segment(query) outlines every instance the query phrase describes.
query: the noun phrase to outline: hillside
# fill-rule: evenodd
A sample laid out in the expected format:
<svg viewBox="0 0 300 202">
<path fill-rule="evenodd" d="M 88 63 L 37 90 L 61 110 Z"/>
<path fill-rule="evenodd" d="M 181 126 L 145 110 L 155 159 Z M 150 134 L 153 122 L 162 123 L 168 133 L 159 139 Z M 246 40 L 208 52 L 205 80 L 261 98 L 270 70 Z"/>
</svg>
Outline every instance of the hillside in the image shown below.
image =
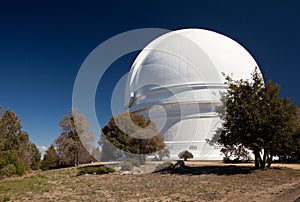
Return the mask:
<svg viewBox="0 0 300 202">
<path fill-rule="evenodd" d="M 77 168 L 67 168 L 55 170 L 43 171 L 36 171 L 26 176 L 6 179 L 0 182 L 0 197 L 1 201 L 9 200 L 14 201 L 246 201 L 293 201 L 300 196 L 300 170 L 288 168 L 278 167 L 266 170 L 253 170 L 251 166 L 213 165 L 194 165 L 188 167 L 191 171 L 184 174 L 158 173 L 154 173 L 134 175 L 121 175 L 116 173 L 105 175 L 87 175 L 77 176 Z"/>
</svg>

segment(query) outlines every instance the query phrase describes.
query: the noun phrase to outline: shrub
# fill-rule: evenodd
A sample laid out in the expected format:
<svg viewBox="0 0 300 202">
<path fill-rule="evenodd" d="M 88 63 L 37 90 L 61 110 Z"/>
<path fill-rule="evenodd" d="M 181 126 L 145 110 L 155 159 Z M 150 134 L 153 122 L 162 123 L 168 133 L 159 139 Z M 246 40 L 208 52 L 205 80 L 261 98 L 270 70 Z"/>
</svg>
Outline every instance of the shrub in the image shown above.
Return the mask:
<svg viewBox="0 0 300 202">
<path fill-rule="evenodd" d="M 9 164 L 7 165 L 0 170 L 0 176 L 6 177 L 10 177 L 16 174 L 16 168 L 13 164 Z"/>
<path fill-rule="evenodd" d="M 193 154 L 190 152 L 186 150 L 178 154 L 178 158 L 180 159 L 184 159 L 184 161 L 187 161 L 187 159 L 193 158 Z"/>
<path fill-rule="evenodd" d="M 139 167 L 140 165 L 140 161 L 136 159 L 132 158 L 127 158 L 121 163 L 120 168 L 121 166 L 121 170 L 126 171 L 132 170 L 134 166 L 135 167 Z"/>
<path fill-rule="evenodd" d="M 0 154 L 0 171 L 1 169 L 0 175 L 2 175 L 2 170 L 4 169 L 4 172 L 8 172 L 6 171 L 5 170 L 9 168 L 4 168 L 7 166 L 12 165 L 15 167 L 13 175 L 15 174 L 20 176 L 24 174 L 26 169 L 25 170 L 25 166 L 21 163 L 21 161 L 17 155 L 17 153 L 16 152 L 12 150 L 7 150 L 9 151 L 1 151 Z M 12 166 L 9 167 L 12 168 Z"/>
<path fill-rule="evenodd" d="M 132 158 L 127 158 L 123 161 L 126 162 L 133 164 L 132 165 L 136 167 L 140 167 L 140 161 L 136 159 Z"/>
<path fill-rule="evenodd" d="M 128 171 L 132 170 L 134 166 L 129 162 L 123 162 L 121 165 L 121 170 L 124 171 Z"/>
<path fill-rule="evenodd" d="M 6 202 L 10 201 L 10 197 L 5 195 L 2 201 L 5 202 Z"/>
<path fill-rule="evenodd" d="M 115 172 L 115 170 L 109 167 L 102 165 L 98 166 L 90 166 L 78 168 L 78 174 L 77 174 L 78 176 L 86 174 L 107 174 Z"/>
</svg>

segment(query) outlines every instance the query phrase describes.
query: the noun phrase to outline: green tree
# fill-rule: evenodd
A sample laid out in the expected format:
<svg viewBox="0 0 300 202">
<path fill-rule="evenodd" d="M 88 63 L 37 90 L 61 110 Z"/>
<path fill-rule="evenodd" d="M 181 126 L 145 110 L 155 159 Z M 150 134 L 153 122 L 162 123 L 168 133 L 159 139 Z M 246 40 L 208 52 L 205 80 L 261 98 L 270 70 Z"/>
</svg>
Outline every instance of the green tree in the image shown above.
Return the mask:
<svg viewBox="0 0 300 202">
<path fill-rule="evenodd" d="M 288 155 L 284 154 L 283 155 L 279 155 L 281 161 L 287 161 L 296 162 L 300 162 L 300 110 L 298 107 L 298 112 L 297 116 L 298 118 L 297 123 L 297 127 L 296 131 L 292 136 L 292 146 L 293 146 L 290 151 L 291 151 Z"/>
<path fill-rule="evenodd" d="M 18 149 L 17 148 L 19 144 L 21 140 L 22 141 L 23 134 L 19 134 L 23 131 L 21 131 L 22 127 L 21 121 L 17 115 L 10 109 L 6 111 L 5 112 L 1 118 L 1 120 L 0 125 L 1 123 L 0 130 L 1 128 L 0 134 L 1 136 L 0 149 L 5 151 L 14 149 Z M 27 141 L 26 137 L 25 137 L 24 141 Z M 19 140 L 18 138 L 19 135 Z"/>
<path fill-rule="evenodd" d="M 1 164 L 0 169 L 4 169 L 2 173 L 3 175 L 7 175 L 3 173 L 11 173 L 20 175 L 24 173 L 25 171 L 30 169 L 33 164 L 37 161 L 34 156 L 31 149 L 35 147 L 35 145 L 29 141 L 29 134 L 22 130 L 22 126 L 20 118 L 10 109 L 4 112 L 2 116 L 2 107 L 0 107 L 0 158 Z M 35 151 L 35 155 L 38 157 L 39 151 Z"/>
<path fill-rule="evenodd" d="M 187 159 L 193 158 L 193 154 L 190 152 L 186 150 L 183 151 L 178 154 L 178 158 L 180 159 L 184 159 L 184 161 L 187 161 Z"/>
<path fill-rule="evenodd" d="M 31 168 L 32 160 L 30 144 L 31 144 L 29 140 L 29 135 L 27 132 L 21 131 L 16 137 L 16 143 L 15 148 L 17 152 L 19 157 L 21 160 L 23 164 L 26 168 L 26 170 L 29 170 Z"/>
<path fill-rule="evenodd" d="M 89 124 L 84 114 L 79 114 L 73 109 L 71 109 L 70 113 L 64 116 L 59 123 L 61 129 L 61 133 L 55 141 L 55 145 L 59 159 L 59 165 L 72 165 L 76 166 L 82 163 L 87 163 L 95 160 L 91 155 L 93 149 L 93 145 L 94 137 L 89 127 Z"/>
<path fill-rule="evenodd" d="M 300 128 L 298 127 L 299 128 L 295 134 L 293 136 L 293 141 L 292 139 L 294 147 L 292 150 L 292 153 L 290 157 L 291 157 L 291 161 L 300 163 Z M 281 156 L 282 158 L 280 159 L 285 160 L 289 158 L 286 156 Z"/>
<path fill-rule="evenodd" d="M 136 158 L 142 163 L 144 163 L 145 159 L 148 154 L 152 154 L 156 152 L 165 148 L 164 140 L 158 133 L 155 123 L 151 122 L 151 120 L 146 119 L 141 115 L 130 113 L 124 113 L 112 117 L 106 126 L 102 128 L 102 133 L 101 138 L 99 142 L 102 148 L 102 160 L 113 160 L 119 157 L 125 156 L 127 157 Z"/>
<path fill-rule="evenodd" d="M 255 157 L 255 168 L 264 168 L 268 162 L 267 166 L 270 167 L 272 162 L 273 156 L 282 153 L 288 153 L 292 145 L 291 140 L 296 128 L 297 109 L 295 104 L 290 104 L 290 98 L 281 99 L 279 95 L 280 89 L 279 85 L 274 84 L 270 80 L 265 86 L 261 76 L 257 69 L 252 74 L 252 81 L 246 80 L 233 81 L 231 78 L 227 77 L 228 85 L 228 90 L 222 97 L 222 106 L 215 108 L 223 121 L 223 125 L 212 139 L 213 141 L 218 140 L 218 142 L 226 147 L 235 147 L 241 145 L 250 150 L 252 150 Z"/>
<path fill-rule="evenodd" d="M 51 144 L 49 148 L 46 151 L 43 159 L 41 163 L 41 167 L 44 171 L 45 170 L 56 168 L 59 166 L 58 157 L 58 156 L 55 149 L 53 144 Z"/>
<path fill-rule="evenodd" d="M 36 170 L 40 168 L 41 158 L 41 154 L 39 150 L 36 146 L 35 144 L 31 143 L 29 145 L 30 149 L 31 163 L 30 168 L 34 170 Z"/>
</svg>

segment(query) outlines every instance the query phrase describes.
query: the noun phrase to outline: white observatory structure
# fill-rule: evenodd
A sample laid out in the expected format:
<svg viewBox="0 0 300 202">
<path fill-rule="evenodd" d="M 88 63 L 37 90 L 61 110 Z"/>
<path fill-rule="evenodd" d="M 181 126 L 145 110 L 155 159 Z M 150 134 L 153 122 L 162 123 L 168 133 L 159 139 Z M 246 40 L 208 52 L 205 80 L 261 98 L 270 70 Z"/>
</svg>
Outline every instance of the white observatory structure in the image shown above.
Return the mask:
<svg viewBox="0 0 300 202">
<path fill-rule="evenodd" d="M 215 160 L 222 159 L 220 149 L 208 144 L 206 140 L 211 138 L 218 127 L 221 127 L 220 119 L 215 111 L 215 106 L 220 104 L 220 93 L 226 89 L 225 78 L 223 74 L 230 75 L 234 79 L 251 79 L 251 74 L 258 65 L 248 51 L 235 41 L 223 35 L 211 31 L 200 29 L 184 29 L 167 33 L 154 40 L 143 49 L 134 62 L 130 71 L 128 79 L 128 93 L 130 96 L 129 111 L 135 113 L 141 114 L 148 118 L 156 122 L 160 133 L 164 138 L 166 144 L 170 151 L 171 159 L 178 158 L 178 154 L 184 150 L 187 150 L 194 154 L 194 159 L 211 160 Z"/>
</svg>

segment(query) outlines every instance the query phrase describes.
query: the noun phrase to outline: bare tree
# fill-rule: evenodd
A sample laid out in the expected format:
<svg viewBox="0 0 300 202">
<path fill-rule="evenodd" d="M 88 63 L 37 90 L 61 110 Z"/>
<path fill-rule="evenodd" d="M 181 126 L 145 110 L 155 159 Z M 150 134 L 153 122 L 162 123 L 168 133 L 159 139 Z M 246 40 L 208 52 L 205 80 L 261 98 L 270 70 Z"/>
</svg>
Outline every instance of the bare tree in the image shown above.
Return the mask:
<svg viewBox="0 0 300 202">
<path fill-rule="evenodd" d="M 77 110 L 71 109 L 69 114 L 65 115 L 61 120 L 59 124 L 61 128 L 61 133 L 55 141 L 55 143 L 59 159 L 59 165 L 72 165 L 76 166 L 81 163 L 85 163 L 90 162 L 96 160 L 90 155 L 93 151 L 93 145 L 94 137 L 91 130 L 88 122 L 84 114 L 80 114 L 75 111 Z"/>
</svg>

